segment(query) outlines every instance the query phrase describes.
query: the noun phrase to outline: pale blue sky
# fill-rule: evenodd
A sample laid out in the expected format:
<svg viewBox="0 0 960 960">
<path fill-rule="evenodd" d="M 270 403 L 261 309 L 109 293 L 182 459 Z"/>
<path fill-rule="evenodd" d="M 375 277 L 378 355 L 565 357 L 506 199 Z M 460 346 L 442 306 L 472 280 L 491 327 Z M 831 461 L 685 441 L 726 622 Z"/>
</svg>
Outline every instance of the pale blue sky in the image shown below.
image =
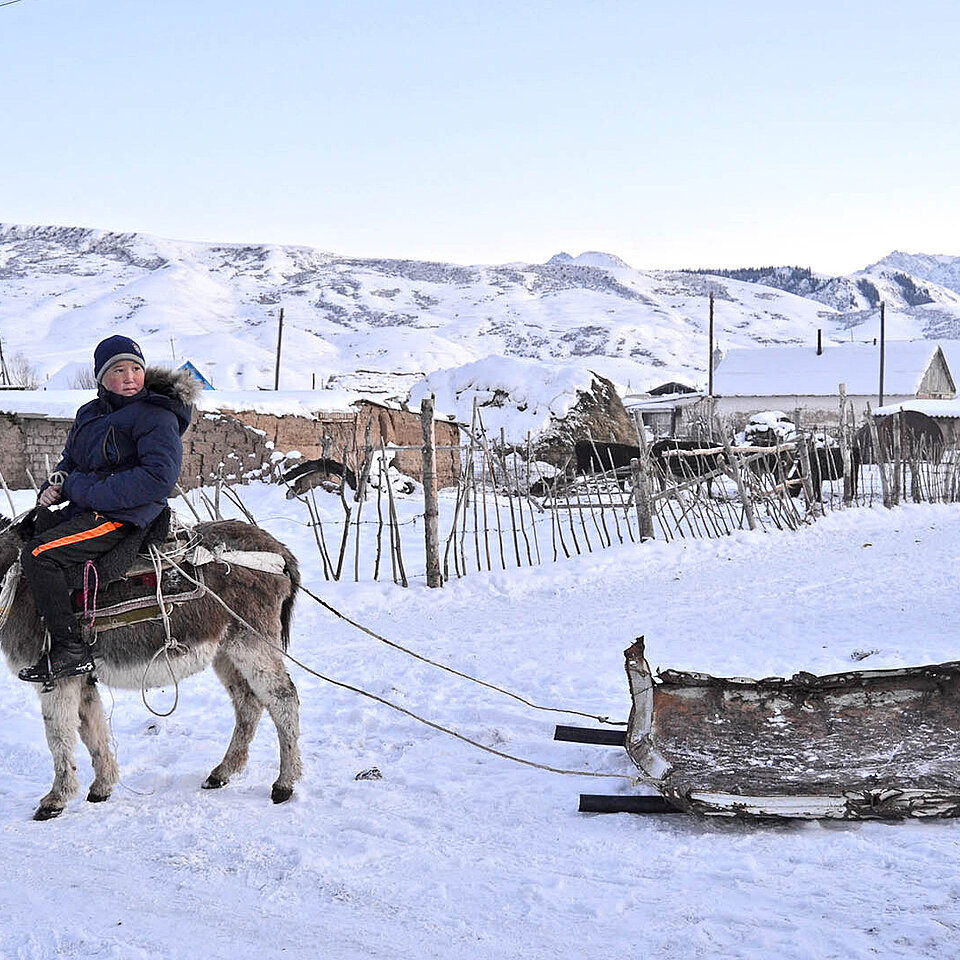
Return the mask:
<svg viewBox="0 0 960 960">
<path fill-rule="evenodd" d="M 300 243 L 348 255 L 423 258 L 475 263 L 542 261 L 558 251 L 608 250 L 640 268 L 796 264 L 836 273 L 857 270 L 894 249 L 960 255 L 960 6 L 952 0 L 799 3 L 601 0 L 528 2 L 249 0 L 24 0 L 0 9 L 1 146 L 0 220 L 142 231 L 176 239 Z"/>
</svg>

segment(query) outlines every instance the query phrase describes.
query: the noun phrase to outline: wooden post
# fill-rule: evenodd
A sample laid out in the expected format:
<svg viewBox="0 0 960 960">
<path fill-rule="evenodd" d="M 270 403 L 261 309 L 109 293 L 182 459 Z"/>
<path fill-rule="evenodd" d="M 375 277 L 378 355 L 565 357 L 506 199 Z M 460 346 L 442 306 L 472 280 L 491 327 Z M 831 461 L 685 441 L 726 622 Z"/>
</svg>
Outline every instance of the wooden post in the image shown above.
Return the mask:
<svg viewBox="0 0 960 960">
<path fill-rule="evenodd" d="M 839 383 L 840 402 L 839 413 L 839 437 L 843 475 L 843 500 L 844 506 L 852 505 L 855 486 L 853 474 L 854 467 L 851 448 L 852 442 L 851 431 L 849 425 L 849 412 L 850 402 L 847 396 L 845 383 Z"/>
<path fill-rule="evenodd" d="M 880 328 L 879 373 L 878 398 L 878 407 L 884 406 L 885 378 L 885 302 L 881 302 L 880 307 Z"/>
<path fill-rule="evenodd" d="M 639 459 L 633 458 L 630 463 L 632 482 L 635 494 L 641 541 L 655 538 L 655 533 L 652 518 L 651 500 L 649 486 Z"/>
<path fill-rule="evenodd" d="M 721 436 L 726 459 L 740 497 L 749 529 L 752 531 L 758 528 L 751 495 L 743 479 L 742 472 L 742 467 L 732 448 L 730 441 L 725 432 Z"/>
<path fill-rule="evenodd" d="M 884 463 L 886 451 L 881 449 L 878 429 L 868 402 L 866 406 L 866 418 L 871 438 L 875 461 L 880 477 L 883 505 L 889 509 L 894 505 L 889 488 L 889 482 L 885 463 Z"/>
<path fill-rule="evenodd" d="M 893 478 L 891 486 L 892 506 L 900 502 L 903 473 L 903 419 L 902 409 L 894 414 L 892 434 L 892 459 Z"/>
<path fill-rule="evenodd" d="M 281 307 L 279 314 L 278 335 L 275 368 L 275 378 L 274 389 L 276 392 L 279 388 L 280 364 L 284 313 L 284 309 Z"/>
<path fill-rule="evenodd" d="M 801 481 L 808 507 L 808 511 L 811 516 L 816 518 L 822 515 L 822 505 L 820 501 L 820 489 L 815 489 L 812 472 L 811 449 L 812 445 L 806 436 L 801 433 L 797 441 L 802 473 Z"/>
<path fill-rule="evenodd" d="M 434 588 L 441 587 L 443 582 L 440 567 L 436 462 L 434 413 L 435 397 L 431 396 L 422 403 L 421 409 L 423 477 L 425 516 L 426 577 L 428 587 Z"/>
</svg>

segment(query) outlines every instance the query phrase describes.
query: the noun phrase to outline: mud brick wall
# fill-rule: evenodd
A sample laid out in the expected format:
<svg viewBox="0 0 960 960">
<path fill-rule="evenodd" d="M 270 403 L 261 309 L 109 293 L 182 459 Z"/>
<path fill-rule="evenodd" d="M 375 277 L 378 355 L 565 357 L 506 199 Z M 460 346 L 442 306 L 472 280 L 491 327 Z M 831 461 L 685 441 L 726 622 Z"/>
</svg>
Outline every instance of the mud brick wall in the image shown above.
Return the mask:
<svg viewBox="0 0 960 960">
<path fill-rule="evenodd" d="M 422 430 L 419 414 L 385 407 L 372 403 L 363 403 L 356 406 L 355 412 L 317 412 L 315 420 L 290 416 L 278 416 L 247 411 L 224 411 L 224 415 L 235 417 L 249 427 L 261 432 L 277 451 L 284 453 L 298 451 L 305 460 L 322 458 L 326 445 L 328 457 L 345 462 L 356 471 L 365 444 L 368 424 L 370 428 L 370 441 L 375 451 L 379 450 L 381 438 L 385 445 L 411 446 L 417 449 L 395 451 L 396 469 L 418 481 L 422 481 Z M 455 485 L 460 475 L 459 426 L 448 421 L 435 421 L 438 483 L 440 487 Z"/>
<path fill-rule="evenodd" d="M 235 483 L 266 476 L 269 471 L 271 451 L 262 432 L 249 427 L 232 415 L 195 411 L 194 417 L 183 437 L 183 460 L 179 484 L 185 489 L 192 489 L 221 476 L 226 482 Z"/>
<path fill-rule="evenodd" d="M 419 415 L 366 403 L 354 413 L 317 413 L 317 419 L 261 414 L 249 411 L 197 412 L 183 439 L 184 455 L 180 484 L 187 490 L 221 476 L 228 482 L 237 482 L 269 475 L 272 453 L 299 451 L 304 460 L 322 457 L 327 437 L 330 456 L 340 461 L 344 456 L 354 469 L 365 442 L 367 424 L 371 423 L 371 442 L 377 451 L 382 437 L 385 444 L 410 445 L 418 449 L 396 451 L 397 469 L 415 479 L 422 480 L 421 444 L 422 438 Z M 27 470 L 40 483 L 59 460 L 73 419 L 51 418 L 41 415 L 0 413 L 0 469 L 10 489 L 28 489 L 31 485 Z M 438 483 L 442 486 L 455 485 L 460 473 L 459 449 L 437 449 Z M 436 423 L 437 448 L 459 446 L 459 428 L 454 424 L 442 420 Z"/>
<path fill-rule="evenodd" d="M 236 482 L 261 475 L 265 465 L 269 466 L 271 452 L 262 434 L 229 415 L 197 414 L 183 438 L 184 456 L 180 482 L 185 489 L 191 489 L 222 474 L 226 480 Z M 39 485 L 59 462 L 73 419 L 47 417 L 43 415 L 0 413 L 0 471 L 10 489 L 30 489 L 32 476 Z"/>
<path fill-rule="evenodd" d="M 66 418 L 50 418 L 40 415 L 2 413 L 0 417 L 0 469 L 8 486 L 12 489 L 26 489 L 32 487 L 29 474 L 40 484 L 59 461 L 72 421 Z"/>
</svg>

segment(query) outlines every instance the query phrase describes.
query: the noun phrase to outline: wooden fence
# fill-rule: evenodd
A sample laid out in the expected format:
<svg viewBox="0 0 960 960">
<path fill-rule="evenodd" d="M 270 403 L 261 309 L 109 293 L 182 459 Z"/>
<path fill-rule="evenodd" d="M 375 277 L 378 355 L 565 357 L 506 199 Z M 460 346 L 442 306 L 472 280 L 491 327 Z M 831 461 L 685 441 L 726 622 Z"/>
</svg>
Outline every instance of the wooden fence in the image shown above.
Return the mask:
<svg viewBox="0 0 960 960">
<path fill-rule="evenodd" d="M 830 436 L 823 430 L 806 430 L 799 440 L 770 447 L 705 442 L 695 450 L 673 452 L 669 470 L 644 444 L 627 467 L 605 467 L 578 477 L 571 459 L 555 468 L 536 461 L 529 443 L 523 448 L 506 443 L 502 435 L 490 438 L 477 418 L 463 447 L 459 485 L 436 493 L 429 484 L 430 432 L 424 429 L 425 487 L 399 494 L 401 480 L 389 468 L 393 448 L 367 449 L 355 493 L 342 486 L 337 493 L 340 509 L 331 513 L 332 497 L 312 489 L 301 494 L 328 579 L 387 580 L 406 586 L 414 576 L 434 585 L 475 573 L 535 566 L 634 542 L 722 537 L 741 529 L 794 530 L 829 511 L 882 503 L 890 508 L 900 502 L 954 502 L 960 499 L 957 449 L 906 436 L 899 423 L 882 433 L 873 426 L 869 448 L 854 443 L 852 429 Z M 715 470 L 702 470 L 706 458 L 717 461 Z"/>
</svg>

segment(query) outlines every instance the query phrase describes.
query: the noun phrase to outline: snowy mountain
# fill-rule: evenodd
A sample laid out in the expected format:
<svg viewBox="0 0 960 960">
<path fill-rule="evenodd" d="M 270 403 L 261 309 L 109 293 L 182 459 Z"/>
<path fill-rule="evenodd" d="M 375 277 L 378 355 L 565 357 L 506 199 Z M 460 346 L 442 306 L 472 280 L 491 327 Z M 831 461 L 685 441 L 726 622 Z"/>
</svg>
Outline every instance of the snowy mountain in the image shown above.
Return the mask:
<svg viewBox="0 0 960 960">
<path fill-rule="evenodd" d="M 716 271 L 716 275 L 771 287 L 816 301 L 842 314 L 840 325 L 861 340 L 875 337 L 875 319 L 880 303 L 885 303 L 888 316 L 899 315 L 899 338 L 960 338 L 960 258 L 894 254 L 850 276 L 831 277 L 814 273 L 807 267 L 767 267 Z M 920 268 L 919 272 L 909 270 L 913 266 Z"/>
<path fill-rule="evenodd" d="M 870 271 L 877 270 L 899 272 L 946 288 L 960 295 L 960 257 L 941 255 L 911 254 L 895 251 L 866 269 Z"/>
<path fill-rule="evenodd" d="M 708 299 L 714 293 L 716 343 L 721 347 L 814 343 L 819 329 L 827 340 L 875 337 L 877 299 L 887 301 L 887 336 L 893 338 L 960 336 L 960 293 L 882 262 L 849 278 L 824 278 L 780 268 L 757 280 L 746 271 L 723 274 L 635 270 L 610 253 L 559 254 L 543 264 L 463 265 L 420 261 L 349 258 L 301 246 L 195 243 L 77 228 L 0 226 L 0 341 L 9 367 L 14 358 L 32 370 L 41 385 L 71 363 L 88 363 L 92 343 L 118 330 L 138 338 L 152 362 L 191 361 L 220 389 L 273 389 L 281 307 L 284 315 L 279 386 L 284 389 L 340 388 L 402 398 L 428 374 L 464 367 L 495 356 L 541 364 L 548 378 L 559 368 L 603 374 L 625 389 L 644 390 L 673 378 L 700 385 L 706 380 Z M 926 258 L 946 277 L 951 258 Z"/>
</svg>

